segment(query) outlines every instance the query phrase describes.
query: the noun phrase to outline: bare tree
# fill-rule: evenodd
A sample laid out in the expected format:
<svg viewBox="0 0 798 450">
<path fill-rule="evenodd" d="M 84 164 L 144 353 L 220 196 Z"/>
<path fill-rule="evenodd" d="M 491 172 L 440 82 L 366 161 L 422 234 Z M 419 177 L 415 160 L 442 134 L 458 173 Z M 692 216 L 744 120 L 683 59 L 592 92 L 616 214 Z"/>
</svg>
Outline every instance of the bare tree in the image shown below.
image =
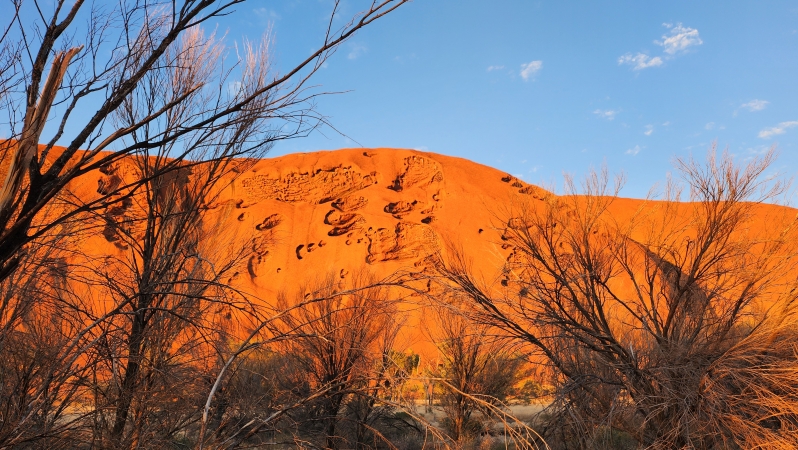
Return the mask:
<svg viewBox="0 0 798 450">
<path fill-rule="evenodd" d="M 458 304 L 450 302 L 429 307 L 432 319 L 427 325 L 428 333 L 438 348 L 440 359 L 437 365 L 428 369 L 432 377 L 437 380 L 442 392 L 439 398 L 440 404 L 446 416 L 446 427 L 450 437 L 461 445 L 474 439 L 489 430 L 493 412 L 484 405 L 502 406 L 515 384 L 523 378 L 523 357 L 512 350 L 512 344 L 505 338 L 497 338 L 491 334 L 488 326 L 472 322 L 460 312 Z"/>
<path fill-rule="evenodd" d="M 152 149 L 167 149 L 174 163 L 157 168 L 163 173 L 189 161 L 258 156 L 276 141 L 302 135 L 316 126 L 321 118 L 314 114 L 307 101 L 315 95 L 305 90 L 307 81 L 336 47 L 359 30 L 398 8 L 408 0 L 386 0 L 374 2 L 340 29 L 333 29 L 333 17 L 339 12 L 336 0 L 326 35 L 317 50 L 294 67 L 279 75 L 271 66 L 267 46 L 248 47 L 241 59 L 228 63 L 215 37 L 204 37 L 198 29 L 204 23 L 234 11 L 244 0 L 167 2 L 125 1 L 112 5 L 60 0 L 51 5 L 13 0 L 0 35 L 0 100 L 10 138 L 0 143 L 0 161 L 7 169 L 0 193 L 0 278 L 5 278 L 18 266 L 24 246 L 84 212 L 103 208 L 121 186 L 106 191 L 97 198 L 45 215 L 43 210 L 63 193 L 71 182 L 92 171 Z M 184 111 L 186 103 L 202 106 Z M 228 90 L 229 83 L 241 88 Z"/>
<path fill-rule="evenodd" d="M 245 297 L 229 286 L 230 275 L 242 262 L 243 250 L 236 251 L 230 240 L 207 220 L 214 212 L 198 205 L 213 198 L 227 165 L 217 161 L 163 174 L 137 187 L 136 193 L 129 196 L 125 214 L 110 224 L 107 216 L 83 217 L 86 229 L 111 227 L 122 252 L 115 255 L 92 254 L 74 243 L 62 242 L 76 237 L 61 230 L 49 258 L 43 250 L 36 251 L 34 259 L 4 281 L 8 327 L 0 335 L 3 358 L 17 356 L 17 363 L 7 368 L 2 387 L 18 394 L 9 395 L 7 405 L 17 413 L 4 415 L 0 447 L 32 442 L 52 448 L 59 442 L 93 442 L 95 446 L 121 448 L 139 445 L 162 445 L 180 435 L 191 437 L 191 425 L 199 420 L 204 392 L 230 337 L 230 318 L 258 318 Z M 159 158 L 140 159 L 137 177 L 159 163 Z M 78 238 L 90 233 L 77 233 Z"/>
<path fill-rule="evenodd" d="M 80 441 L 77 437 L 85 418 L 80 408 L 85 385 L 91 374 L 90 365 L 74 359 L 75 352 L 69 351 L 85 343 L 75 337 L 83 328 L 82 318 L 75 315 L 75 305 L 87 306 L 87 301 L 67 276 L 66 254 L 59 248 L 73 237 L 66 232 L 56 239 L 29 246 L 25 255 L 20 261 L 20 269 L 0 283 L 0 409 L 0 448 L 20 446 L 37 447 L 44 438 L 58 436 L 58 439 L 50 439 L 50 448 L 70 448 Z"/>
<path fill-rule="evenodd" d="M 560 437 L 586 448 L 596 445 L 603 432 L 623 432 L 646 448 L 752 448 L 762 446 L 789 448 L 797 446 L 798 408 L 795 379 L 798 362 L 794 349 L 796 302 L 794 283 L 789 276 L 795 269 L 795 226 L 789 210 L 759 206 L 778 197 L 786 185 L 766 177 L 774 152 L 738 167 L 729 155 L 718 156 L 712 150 L 705 165 L 690 159 L 676 162 L 690 190 L 687 203 L 674 183 L 666 186 L 665 201 L 645 203 L 629 220 L 615 221 L 610 211 L 621 183 L 610 189 L 606 171 L 587 178 L 582 196 L 568 179 L 566 196 L 553 196 L 521 209 L 507 225 L 504 238 L 515 247 L 500 287 L 489 287 L 474 278 L 462 256 L 438 265 L 447 286 L 471 297 L 470 317 L 533 345 L 548 368 L 559 395 L 550 429 L 565 431 Z"/>
<path fill-rule="evenodd" d="M 219 358 L 219 346 L 224 346 L 230 337 L 228 321 L 241 310 L 249 310 L 247 299 L 229 286 L 229 280 L 246 255 L 243 248 L 233 247 L 229 236 L 218 232 L 208 210 L 201 205 L 213 198 L 227 163 L 212 162 L 191 167 L 154 178 L 147 177 L 149 172 L 156 172 L 161 158 L 140 159 L 139 172 L 151 181 L 139 187 L 122 219 L 112 224 L 117 234 L 117 244 L 126 249 L 121 258 L 102 257 L 96 270 L 102 277 L 91 284 L 116 313 L 98 326 L 103 336 L 95 354 L 101 365 L 99 373 L 104 382 L 96 387 L 102 398 L 96 401 L 101 405 L 106 404 L 109 410 L 100 412 L 100 420 L 109 419 L 108 425 L 99 429 L 101 440 L 108 440 L 117 448 L 139 445 L 161 445 L 197 421 L 210 375 Z"/>
<path fill-rule="evenodd" d="M 285 335 L 300 334 L 300 338 L 281 341 L 284 354 L 292 355 L 301 371 L 306 374 L 309 388 L 316 391 L 325 390 L 325 395 L 309 405 L 307 429 L 312 429 L 312 422 L 320 422 L 325 448 L 338 448 L 347 442 L 364 449 L 367 431 L 376 432 L 369 424 L 381 395 L 386 388 L 387 371 L 391 366 L 390 354 L 401 322 L 396 299 L 392 298 L 387 288 L 367 279 L 356 279 L 348 290 L 341 289 L 334 277 L 330 277 L 314 288 L 304 289 L 295 302 L 302 303 L 308 295 L 311 301 L 283 316 L 275 328 L 277 333 Z M 354 439 L 347 438 L 340 425 L 342 421 L 349 425 L 354 423 Z M 289 301 L 284 296 L 281 304 L 283 309 L 291 308 Z"/>
<path fill-rule="evenodd" d="M 0 166 L 4 167 L 0 201 L 0 359 L 6 364 L 0 376 L 3 414 L 0 423 L 0 448 L 35 444 L 51 448 L 89 442 L 94 446 L 158 445 L 177 436 L 188 436 L 202 415 L 201 402 L 227 351 L 225 319 L 239 313 L 257 323 L 264 316 L 250 308 L 245 315 L 228 282 L 239 253 L 222 254 L 211 247 L 225 237 L 211 232 L 205 221 L 216 194 L 250 162 L 277 141 L 303 135 L 324 121 L 313 111 L 307 82 L 336 47 L 358 30 L 397 8 L 407 0 L 376 1 L 337 31 L 331 26 L 339 8 L 336 1 L 326 36 L 315 53 L 281 75 L 272 67 L 268 36 L 260 44 L 245 43 L 232 62 L 220 38 L 202 33 L 201 24 L 234 11 L 242 0 L 167 2 L 126 1 L 111 5 L 60 1 L 49 5 L 15 0 L 0 34 L 0 102 L 9 139 L 0 142 Z M 99 230 L 117 245 L 125 257 L 99 260 L 72 240 Z M 86 196 L 80 179 L 96 169 L 106 174 L 95 196 Z"/>
</svg>

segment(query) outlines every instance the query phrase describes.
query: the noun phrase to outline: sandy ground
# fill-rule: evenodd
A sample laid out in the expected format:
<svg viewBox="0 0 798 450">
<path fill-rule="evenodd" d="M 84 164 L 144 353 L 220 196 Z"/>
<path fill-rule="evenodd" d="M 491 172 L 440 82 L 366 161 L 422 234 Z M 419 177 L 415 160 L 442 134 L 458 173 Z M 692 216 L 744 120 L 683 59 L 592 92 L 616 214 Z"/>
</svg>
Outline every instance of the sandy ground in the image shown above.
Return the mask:
<svg viewBox="0 0 798 450">
<path fill-rule="evenodd" d="M 544 410 L 547 404 L 532 404 L 530 405 L 512 405 L 505 411 L 511 416 L 527 424 L 534 419 L 537 414 Z M 427 412 L 425 405 L 420 403 L 415 406 L 416 415 L 417 413 L 426 420 L 430 421 L 434 425 L 440 425 L 441 420 L 446 417 L 441 406 L 434 406 L 432 412 Z"/>
</svg>

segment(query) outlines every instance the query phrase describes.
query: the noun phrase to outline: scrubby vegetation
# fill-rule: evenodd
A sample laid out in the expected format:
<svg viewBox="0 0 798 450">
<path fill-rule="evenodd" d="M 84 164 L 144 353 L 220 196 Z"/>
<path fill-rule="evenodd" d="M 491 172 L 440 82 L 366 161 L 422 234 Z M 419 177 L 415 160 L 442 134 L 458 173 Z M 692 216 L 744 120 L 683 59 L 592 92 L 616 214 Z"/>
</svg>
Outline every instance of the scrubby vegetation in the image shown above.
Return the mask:
<svg viewBox="0 0 798 450">
<path fill-rule="evenodd" d="M 796 332 L 796 218 L 785 208 L 765 217 L 759 205 L 777 199 L 787 185 L 766 175 L 774 152 L 737 167 L 730 155 L 711 152 L 706 163 L 677 159 L 677 166 L 689 191 L 684 193 L 676 183 L 669 184 L 661 201 L 651 202 L 620 223 L 609 213 L 621 183 L 610 186 L 606 171 L 587 178 L 581 196 L 570 181 L 566 195 L 520 206 L 504 235 L 517 249 L 499 289 L 480 283 L 470 272 L 462 255 L 439 261 L 441 289 L 472 299 L 462 314 L 500 335 L 526 343 L 546 371 L 546 378 L 556 391 L 546 419 L 541 425 L 544 437 L 552 447 L 610 448 L 616 446 L 651 448 L 792 448 L 798 445 L 798 410 Z"/>
<path fill-rule="evenodd" d="M 242 290 L 236 279 L 254 253 L 263 256 L 269 240 L 231 236 L 214 215 L 220 193 L 278 140 L 301 136 L 322 122 L 304 85 L 335 48 L 358 30 L 402 5 L 406 0 L 376 1 L 336 32 L 331 28 L 312 55 L 282 76 L 272 70 L 267 38 L 259 45 L 247 45 L 229 66 L 223 41 L 200 30 L 201 23 L 229 11 L 236 1 L 124 2 L 87 11 L 82 2 L 57 1 L 49 19 L 34 5 L 40 18 L 31 33 L 20 18 L 26 7 L 15 0 L 13 17 L 0 38 L 0 99 L 11 137 L 0 142 L 4 181 L 0 195 L 0 448 L 173 448 L 478 449 L 584 448 L 721 449 L 798 447 L 798 308 L 795 219 L 785 207 L 763 217 L 760 205 L 777 200 L 787 187 L 768 173 L 774 153 L 736 166 L 732 157 L 711 152 L 707 163 L 677 160 L 682 182 L 668 184 L 663 195 L 620 221 L 614 214 L 621 182 L 612 185 L 606 172 L 591 175 L 580 190 L 570 179 L 564 196 L 539 195 L 505 214 L 502 240 L 513 252 L 496 283 L 481 281 L 455 246 L 426 260 L 426 269 L 380 281 L 367 276 L 326 276 L 327 268 L 318 268 L 317 281 L 268 300 Z M 426 359 L 399 343 L 410 303 L 423 311 L 425 332 L 438 353 Z M 84 248 L 83 238 L 102 233 L 114 252 Z M 107 175 L 88 196 L 84 183 L 99 171 Z M 91 27 L 79 28 L 75 18 L 86 16 Z M 402 190 L 403 175 L 390 188 Z"/>
</svg>

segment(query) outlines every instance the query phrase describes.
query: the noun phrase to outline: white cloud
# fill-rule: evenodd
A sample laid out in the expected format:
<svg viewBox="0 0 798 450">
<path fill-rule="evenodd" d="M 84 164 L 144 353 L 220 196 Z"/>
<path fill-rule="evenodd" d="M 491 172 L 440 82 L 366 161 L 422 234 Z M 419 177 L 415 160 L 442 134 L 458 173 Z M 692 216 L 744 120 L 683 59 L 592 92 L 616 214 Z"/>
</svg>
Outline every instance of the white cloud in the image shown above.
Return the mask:
<svg viewBox="0 0 798 450">
<path fill-rule="evenodd" d="M 352 60 L 356 59 L 363 54 L 367 52 L 367 47 L 361 44 L 354 43 L 351 45 L 351 49 L 347 57 L 348 59 Z"/>
<path fill-rule="evenodd" d="M 501 65 L 497 65 L 495 66 L 489 66 L 487 69 L 488 72 L 492 72 L 491 71 L 504 69 L 505 66 Z"/>
<path fill-rule="evenodd" d="M 531 78 L 533 79 L 537 72 L 539 72 L 542 67 L 542 61 L 536 60 L 525 64 L 521 64 L 521 69 L 520 74 L 523 79 L 527 81 Z"/>
<path fill-rule="evenodd" d="M 746 109 L 752 112 L 760 111 L 766 108 L 769 103 L 768 101 L 755 99 L 751 101 L 740 105 L 740 108 Z"/>
<path fill-rule="evenodd" d="M 641 147 L 638 145 L 636 145 L 636 146 L 627 150 L 626 150 L 625 154 L 634 156 L 636 155 L 641 151 Z"/>
<path fill-rule="evenodd" d="M 242 82 L 238 81 L 232 81 L 234 82 L 229 82 L 227 87 L 228 89 L 228 93 L 231 97 L 235 97 L 237 95 L 243 90 L 243 86 Z"/>
<path fill-rule="evenodd" d="M 629 65 L 633 66 L 633 70 L 640 70 L 652 67 L 662 66 L 665 60 L 671 59 L 678 54 L 686 52 L 688 48 L 703 44 L 697 29 L 685 27 L 680 23 L 675 25 L 668 23 L 662 25 L 669 29 L 669 33 L 662 36 L 662 41 L 654 41 L 654 43 L 662 47 L 665 54 L 662 56 L 651 56 L 646 53 L 639 52 L 635 54 L 627 53 L 618 58 L 618 65 Z"/>
<path fill-rule="evenodd" d="M 659 57 L 651 57 L 643 53 L 638 53 L 635 55 L 628 53 L 618 58 L 618 64 L 621 65 L 627 64 L 633 66 L 633 70 L 640 70 L 652 67 L 662 66 L 663 60 Z"/>
<path fill-rule="evenodd" d="M 707 130 L 711 130 L 715 128 L 715 124 L 714 122 L 710 122 L 706 124 L 704 128 Z"/>
<path fill-rule="evenodd" d="M 665 121 L 667 122 L 662 123 L 662 126 L 668 126 L 670 125 L 670 121 Z"/>
<path fill-rule="evenodd" d="M 772 147 L 771 147 L 767 145 L 758 145 L 760 146 L 751 147 L 747 148 L 747 152 L 750 154 L 755 155 L 762 155 L 768 152 Z"/>
<path fill-rule="evenodd" d="M 417 58 L 416 54 L 414 52 L 407 55 L 399 55 L 394 57 L 395 61 L 401 64 L 405 64 L 407 62 L 416 60 Z"/>
<path fill-rule="evenodd" d="M 662 41 L 655 41 L 656 44 L 662 46 L 666 54 L 673 55 L 685 51 L 690 47 L 704 44 L 697 29 L 685 27 L 680 23 L 674 25 L 665 23 L 664 26 L 670 29 L 670 33 L 662 36 Z"/>
<path fill-rule="evenodd" d="M 777 125 L 776 126 L 764 129 L 759 132 L 758 137 L 766 139 L 770 138 L 775 135 L 784 134 L 786 130 L 794 127 L 798 127 L 798 121 L 785 121 L 787 122 L 782 122 Z"/>
<path fill-rule="evenodd" d="M 254 14 L 262 19 L 273 20 L 279 20 L 281 17 L 277 12 L 272 9 L 261 7 L 262 8 L 257 8 L 253 10 Z"/>
<path fill-rule="evenodd" d="M 653 135 L 654 129 L 653 125 L 649 125 L 651 124 L 647 125 L 646 126 L 646 131 L 644 131 L 644 135 L 649 136 Z"/>
<path fill-rule="evenodd" d="M 620 111 L 616 110 L 606 110 L 596 109 L 596 110 L 592 112 L 598 116 L 598 117 L 609 120 L 613 120 L 615 117 Z"/>
</svg>

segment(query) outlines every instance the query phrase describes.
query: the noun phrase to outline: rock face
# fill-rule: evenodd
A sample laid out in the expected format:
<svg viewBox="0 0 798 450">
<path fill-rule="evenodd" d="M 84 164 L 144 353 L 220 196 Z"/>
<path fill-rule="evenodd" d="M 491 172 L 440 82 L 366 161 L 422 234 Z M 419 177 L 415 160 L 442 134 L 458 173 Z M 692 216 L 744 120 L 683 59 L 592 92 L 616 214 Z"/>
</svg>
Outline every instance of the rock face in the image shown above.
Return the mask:
<svg viewBox="0 0 798 450">
<path fill-rule="evenodd" d="M 502 268 L 520 255 L 507 236 L 508 232 L 523 229 L 526 223 L 514 214 L 520 205 L 538 205 L 554 194 L 505 173 L 463 159 L 403 149 L 346 149 L 284 156 L 241 166 L 221 183 L 219 194 L 203 206 L 208 213 L 203 226 L 206 236 L 225 236 L 222 246 L 209 248 L 222 254 L 245 254 L 229 281 L 239 288 L 253 293 L 266 302 L 274 302 L 281 291 L 290 296 L 303 285 L 332 276 L 344 281 L 365 273 L 379 279 L 401 272 L 408 277 L 429 269 L 429 257 L 453 244 L 470 260 L 472 269 L 487 283 L 508 284 Z M 103 222 L 85 242 L 84 252 L 101 258 L 114 255 L 123 259 L 130 251 L 119 236 L 137 204 L 123 197 L 99 212 Z M 123 161 L 86 175 L 79 185 L 69 187 L 72 195 L 87 200 L 131 182 L 138 174 L 135 165 Z M 157 195 L 179 201 L 192 174 L 190 170 L 173 172 L 159 180 Z M 644 204 L 640 200 L 616 198 L 609 212 L 620 224 L 631 220 Z M 52 261 L 54 278 L 64 279 L 71 261 Z"/>
<path fill-rule="evenodd" d="M 234 176 L 212 207 L 216 227 L 238 236 L 238 242 L 252 242 L 253 250 L 236 281 L 265 299 L 329 275 L 345 278 L 350 274 L 367 272 L 379 279 L 400 271 L 425 271 L 427 258 L 452 242 L 479 258 L 479 265 L 491 271 L 499 268 L 511 252 L 500 239 L 507 222 L 495 220 L 503 212 L 497 207 L 529 194 L 543 198 L 545 191 L 516 179 L 496 170 L 461 159 L 410 150 L 392 149 L 348 149 L 336 151 L 296 154 L 260 161 Z M 107 169 L 98 182 L 102 188 L 122 178 L 121 170 Z M 102 237 L 109 245 L 115 243 L 111 219 L 109 229 Z M 111 218 L 125 212 L 115 210 L 108 213 Z"/>
<path fill-rule="evenodd" d="M 288 294 L 305 284 L 334 275 L 342 279 L 365 272 L 379 279 L 399 272 L 410 273 L 428 270 L 428 257 L 453 245 L 459 248 L 488 282 L 502 282 L 502 266 L 516 258 L 517 251 L 506 237 L 507 230 L 518 230 L 525 224 L 511 213 L 520 204 L 537 204 L 553 194 L 500 171 L 459 158 L 403 149 L 346 149 L 293 155 L 261 160 L 231 174 L 219 196 L 209 206 L 207 229 L 234 236 L 231 242 L 248 252 L 233 282 L 268 302 L 275 299 L 280 291 Z M 108 254 L 128 252 L 118 234 L 133 205 L 127 200 L 111 204 L 104 213 L 106 227 L 98 231 L 89 247 Z M 83 183 L 84 195 L 106 192 L 136 176 L 136 168 L 123 161 L 95 172 L 96 182 Z M 177 196 L 190 173 L 175 172 L 164 179 L 161 185 L 166 195 Z M 618 199 L 613 204 L 613 215 L 622 221 L 642 204 L 638 200 Z"/>
<path fill-rule="evenodd" d="M 411 273 L 426 270 L 428 257 L 453 243 L 460 247 L 492 276 L 514 251 L 501 238 L 508 224 L 502 209 L 515 201 L 546 198 L 547 192 L 499 171 L 463 159 L 404 149 L 345 149 L 292 155 L 262 160 L 232 172 L 218 196 L 208 205 L 209 215 L 205 228 L 234 236 L 230 241 L 248 252 L 233 282 L 268 301 L 282 291 L 288 293 L 302 285 L 333 274 L 342 279 L 365 272 L 378 279 L 399 271 Z M 127 251 L 119 236 L 134 205 L 128 200 L 110 205 L 102 214 L 106 223 L 88 245 L 98 253 L 113 254 Z M 76 195 L 89 197 L 108 192 L 137 176 L 136 166 L 122 161 L 88 176 L 96 178 L 77 186 Z M 166 177 L 160 185 L 164 195 L 178 196 L 191 173 L 176 172 Z"/>
<path fill-rule="evenodd" d="M 459 247 L 487 282 L 502 281 L 502 266 L 516 257 L 517 251 L 506 237 L 507 230 L 519 230 L 525 223 L 512 214 L 519 204 L 535 205 L 554 194 L 508 174 L 463 159 L 411 150 L 395 149 L 346 149 L 290 155 L 257 161 L 231 173 L 220 193 L 207 208 L 211 211 L 204 228 L 235 237 L 223 241 L 248 251 L 234 282 L 268 302 L 282 292 L 289 293 L 304 284 L 333 275 L 342 278 L 365 272 L 379 279 L 400 271 L 410 274 L 428 269 L 428 257 L 452 244 Z M 128 251 L 119 236 L 134 204 L 128 199 L 110 205 L 103 213 L 105 224 L 85 247 L 101 254 L 123 253 Z M 89 175 L 73 193 L 79 197 L 88 197 L 107 192 L 137 176 L 135 165 L 121 161 Z M 170 173 L 159 184 L 162 195 L 180 198 L 183 186 L 192 174 L 189 170 Z M 642 206 L 641 200 L 616 199 L 610 209 L 614 219 L 624 222 Z"/>
<path fill-rule="evenodd" d="M 253 175 L 242 180 L 241 184 L 248 201 L 254 203 L 266 200 L 276 200 L 292 203 L 325 203 L 351 192 L 361 190 L 376 183 L 376 172 L 364 174 L 351 166 L 340 165 L 332 168 L 313 168 L 307 171 L 295 172 L 290 172 L 280 177 L 271 177 L 267 175 Z"/>
</svg>

